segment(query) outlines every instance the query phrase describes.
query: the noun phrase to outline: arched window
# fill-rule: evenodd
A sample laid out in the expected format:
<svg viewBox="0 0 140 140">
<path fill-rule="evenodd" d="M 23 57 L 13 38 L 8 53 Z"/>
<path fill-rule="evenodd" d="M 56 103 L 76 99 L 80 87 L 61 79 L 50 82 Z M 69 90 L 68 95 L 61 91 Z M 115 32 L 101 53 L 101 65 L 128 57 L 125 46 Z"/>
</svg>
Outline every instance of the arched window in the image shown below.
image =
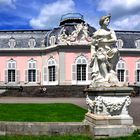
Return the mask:
<svg viewBox="0 0 140 140">
<path fill-rule="evenodd" d="M 138 40 L 135 40 L 135 44 L 136 48 L 140 48 L 140 39 L 136 39 Z"/>
<path fill-rule="evenodd" d="M 76 61 L 77 69 L 77 81 L 86 81 L 86 72 L 87 62 L 85 58 L 86 57 L 81 56 L 79 57 L 78 57 Z"/>
<path fill-rule="evenodd" d="M 72 72 L 72 84 L 84 85 L 88 85 L 89 84 L 91 79 L 91 75 L 89 74 L 91 74 L 89 70 L 90 70 L 89 67 L 88 62 L 86 57 L 82 55 L 81 55 L 77 57 L 75 61 L 72 65 L 72 70 L 71 68 Z"/>
<path fill-rule="evenodd" d="M 126 80 L 125 81 L 126 77 L 125 74 L 126 74 L 125 61 L 121 60 L 118 61 L 120 62 L 118 62 L 116 67 L 117 71 L 118 80 L 121 82 L 125 82 Z"/>
<path fill-rule="evenodd" d="M 32 59 L 28 61 L 28 82 L 36 82 L 36 74 L 37 76 L 36 67 L 36 61 Z"/>
<path fill-rule="evenodd" d="M 14 38 L 12 36 L 9 40 L 8 44 L 10 48 L 14 48 L 16 46 L 16 42 Z"/>
<path fill-rule="evenodd" d="M 140 82 L 140 60 L 136 62 L 136 82 Z"/>
<path fill-rule="evenodd" d="M 7 80 L 8 84 L 10 82 L 16 82 L 16 61 L 12 59 L 8 61 L 7 66 Z"/>
<path fill-rule="evenodd" d="M 123 46 L 123 40 L 122 39 L 118 39 L 116 43 L 117 48 L 122 48 Z"/>
<path fill-rule="evenodd" d="M 36 45 L 36 41 L 32 36 L 29 40 L 28 44 L 30 48 L 34 48 Z"/>
<path fill-rule="evenodd" d="M 51 36 L 49 41 L 50 45 L 55 45 L 56 41 L 56 37 L 55 36 Z"/>
<path fill-rule="evenodd" d="M 53 82 L 56 81 L 56 63 L 55 59 L 51 58 L 48 60 L 48 74 L 49 74 L 48 78 L 49 82 Z"/>
</svg>

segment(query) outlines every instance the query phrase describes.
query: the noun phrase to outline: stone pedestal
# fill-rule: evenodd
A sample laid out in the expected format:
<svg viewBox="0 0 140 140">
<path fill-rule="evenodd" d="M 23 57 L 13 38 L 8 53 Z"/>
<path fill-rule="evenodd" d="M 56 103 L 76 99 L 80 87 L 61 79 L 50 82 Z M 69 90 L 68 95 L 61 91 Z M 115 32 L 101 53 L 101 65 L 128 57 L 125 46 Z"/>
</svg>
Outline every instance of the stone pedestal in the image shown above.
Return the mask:
<svg viewBox="0 0 140 140">
<path fill-rule="evenodd" d="M 114 87 L 106 88 L 100 87 L 102 88 L 89 88 L 84 90 L 85 94 L 87 95 L 86 102 L 88 106 L 88 113 L 86 113 L 84 122 L 90 125 L 90 129 L 93 136 L 97 138 L 106 137 L 111 137 L 124 136 L 132 134 L 136 128 L 133 124 L 133 118 L 129 115 L 128 110 L 128 108 L 131 102 L 131 98 L 128 96 L 132 93 L 130 92 L 134 89 L 127 87 Z"/>
</svg>

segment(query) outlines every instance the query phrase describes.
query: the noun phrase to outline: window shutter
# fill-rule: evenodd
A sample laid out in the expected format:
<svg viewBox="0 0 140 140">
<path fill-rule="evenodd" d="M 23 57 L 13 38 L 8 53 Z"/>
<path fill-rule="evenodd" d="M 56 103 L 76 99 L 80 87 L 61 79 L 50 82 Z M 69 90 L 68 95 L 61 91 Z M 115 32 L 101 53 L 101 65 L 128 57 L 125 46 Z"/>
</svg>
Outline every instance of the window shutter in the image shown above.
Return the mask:
<svg viewBox="0 0 140 140">
<path fill-rule="evenodd" d="M 55 81 L 58 81 L 58 68 L 56 64 L 55 67 Z"/>
<path fill-rule="evenodd" d="M 18 70 L 16 70 L 16 82 L 19 83 L 20 83 L 20 71 Z"/>
<path fill-rule="evenodd" d="M 137 82 L 137 70 L 135 70 L 135 82 Z"/>
<path fill-rule="evenodd" d="M 25 70 L 25 83 L 28 83 L 28 70 Z"/>
<path fill-rule="evenodd" d="M 8 83 L 8 70 L 5 70 L 5 83 Z"/>
<path fill-rule="evenodd" d="M 129 77 L 128 71 L 127 69 L 126 72 L 126 82 L 130 81 L 129 80 L 129 78 L 128 75 Z"/>
<path fill-rule="evenodd" d="M 72 64 L 72 80 L 75 81 L 77 80 L 77 73 L 76 75 L 77 66 L 74 64 Z"/>
<path fill-rule="evenodd" d="M 92 67 L 91 69 L 89 64 L 88 67 L 88 80 L 92 80 L 91 79 Z"/>
<path fill-rule="evenodd" d="M 38 69 L 37 72 L 37 83 L 40 83 L 41 79 L 40 81 L 40 73 Z"/>
<path fill-rule="evenodd" d="M 44 81 L 47 81 L 47 67 L 44 67 Z"/>
</svg>

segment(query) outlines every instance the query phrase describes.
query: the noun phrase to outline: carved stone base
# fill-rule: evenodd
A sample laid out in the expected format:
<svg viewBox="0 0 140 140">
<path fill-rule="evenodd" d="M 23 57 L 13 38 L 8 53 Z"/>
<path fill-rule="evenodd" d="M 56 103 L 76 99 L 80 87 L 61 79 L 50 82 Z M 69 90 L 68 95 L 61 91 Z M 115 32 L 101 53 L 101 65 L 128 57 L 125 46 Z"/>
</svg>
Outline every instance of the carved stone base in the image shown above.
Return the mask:
<svg viewBox="0 0 140 140">
<path fill-rule="evenodd" d="M 90 113 L 86 113 L 85 117 L 85 121 L 86 121 L 91 124 L 94 125 L 133 125 L 133 121 L 132 117 L 131 117 L 128 115 L 120 115 L 114 116 L 102 115 L 98 115 Z"/>
<path fill-rule="evenodd" d="M 85 116 L 85 118 L 84 122 L 89 125 L 90 125 L 92 135 L 97 138 L 106 137 L 111 137 L 124 136 L 132 134 L 136 128 L 133 124 L 133 118 L 129 116 L 128 108 L 131 103 L 131 98 L 128 96 L 132 93 L 130 92 L 134 89 L 127 87 L 99 87 L 95 88 L 88 88 L 84 90 L 85 94 L 87 95 L 86 100 L 87 106 L 88 104 L 88 112 Z"/>
<path fill-rule="evenodd" d="M 130 96 L 132 91 L 133 91 L 133 88 L 125 86 L 126 87 L 95 87 L 93 88 L 89 87 L 91 88 L 86 88 L 84 91 L 85 95 L 87 95 L 91 97 L 100 96 Z"/>
<path fill-rule="evenodd" d="M 98 115 L 90 113 L 87 113 L 85 116 L 84 124 L 85 123 L 90 125 L 90 130 L 92 135 L 97 138 L 106 137 L 113 137 L 124 136 L 131 135 L 134 131 L 136 128 L 133 124 L 133 118 L 128 115 L 120 115 L 114 116 L 102 115 Z"/>
</svg>

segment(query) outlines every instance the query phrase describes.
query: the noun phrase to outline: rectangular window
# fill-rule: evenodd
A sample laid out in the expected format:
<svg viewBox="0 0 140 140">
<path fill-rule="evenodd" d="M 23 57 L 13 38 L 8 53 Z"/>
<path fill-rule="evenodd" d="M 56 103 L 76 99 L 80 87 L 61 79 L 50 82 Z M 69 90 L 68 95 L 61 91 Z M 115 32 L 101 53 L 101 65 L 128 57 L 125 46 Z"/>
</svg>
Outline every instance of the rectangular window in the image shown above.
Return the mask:
<svg viewBox="0 0 140 140">
<path fill-rule="evenodd" d="M 117 70 L 117 73 L 118 79 L 120 82 L 124 82 L 124 76 L 125 70 L 121 69 L 123 70 L 119 69 L 121 70 Z"/>
<path fill-rule="evenodd" d="M 80 81 L 85 81 L 86 79 L 86 65 L 77 65 L 77 80 Z"/>
<path fill-rule="evenodd" d="M 8 82 L 15 82 L 15 70 L 8 70 Z"/>
<path fill-rule="evenodd" d="M 137 70 L 137 82 L 140 82 L 140 70 Z"/>
<path fill-rule="evenodd" d="M 31 82 L 36 82 L 36 70 L 32 69 L 31 69 L 29 70 L 28 71 L 28 81 Z"/>
<path fill-rule="evenodd" d="M 50 82 L 55 81 L 56 77 L 55 76 L 55 66 L 50 66 L 48 67 L 49 71 L 49 80 Z"/>
</svg>

